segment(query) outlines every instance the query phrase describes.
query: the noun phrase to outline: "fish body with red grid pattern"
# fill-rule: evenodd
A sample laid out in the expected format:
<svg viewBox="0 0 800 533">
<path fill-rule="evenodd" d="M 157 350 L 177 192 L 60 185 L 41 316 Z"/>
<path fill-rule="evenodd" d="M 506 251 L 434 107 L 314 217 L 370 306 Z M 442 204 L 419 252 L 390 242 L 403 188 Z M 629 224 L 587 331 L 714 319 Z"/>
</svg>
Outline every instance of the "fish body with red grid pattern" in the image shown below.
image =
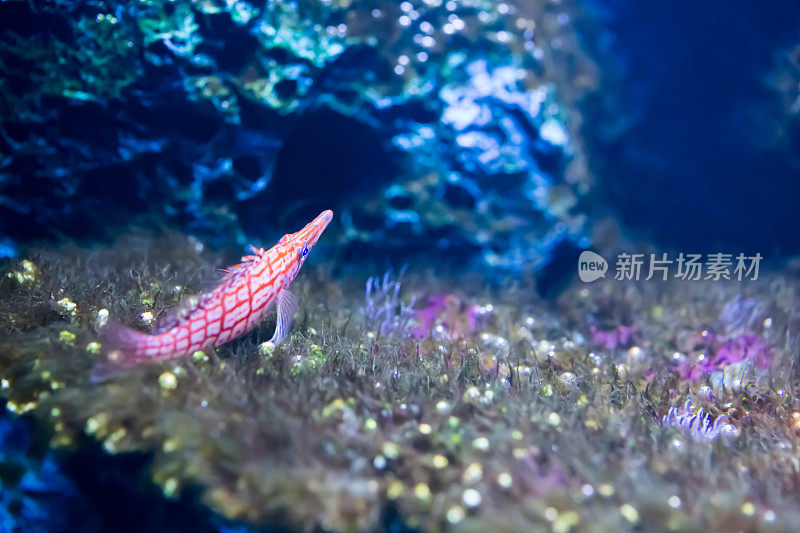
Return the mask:
<svg viewBox="0 0 800 533">
<path fill-rule="evenodd" d="M 218 346 L 244 334 L 258 324 L 273 305 L 277 308 L 277 324 L 271 342 L 277 345 L 288 333 L 295 307 L 295 300 L 288 288 L 302 266 L 309 252 L 334 216 L 328 209 L 297 233 L 285 235 L 277 244 L 268 250 L 253 248 L 252 255 L 244 256 L 240 264 L 230 267 L 222 281 L 212 292 L 201 295 L 166 324 L 149 335 L 110 321 L 101 329 L 101 336 L 108 353 L 108 359 L 94 375 L 103 375 L 110 369 L 134 367 L 146 363 L 166 360 L 186 355 L 210 346 Z"/>
</svg>

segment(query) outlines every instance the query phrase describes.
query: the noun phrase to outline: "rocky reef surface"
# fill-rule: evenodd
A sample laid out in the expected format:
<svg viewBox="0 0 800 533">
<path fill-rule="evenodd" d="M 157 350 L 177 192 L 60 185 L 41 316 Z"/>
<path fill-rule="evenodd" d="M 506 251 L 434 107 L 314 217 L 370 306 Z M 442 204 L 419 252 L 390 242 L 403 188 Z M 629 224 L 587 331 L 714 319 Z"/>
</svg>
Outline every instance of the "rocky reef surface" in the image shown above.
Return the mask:
<svg viewBox="0 0 800 533">
<path fill-rule="evenodd" d="M 111 248 L 33 250 L 9 266 L 0 283 L 0 389 L 9 411 L 34 417 L 45 428 L 52 447 L 69 450 L 84 437 L 96 439 L 109 454 L 152 453 L 149 476 L 169 499 L 195 489 L 200 500 L 224 517 L 257 526 L 278 524 L 308 530 L 368 531 L 391 522 L 411 529 L 473 531 L 477 528 L 508 531 L 733 530 L 792 531 L 798 522 L 800 407 L 797 360 L 800 292 L 797 271 L 764 273 L 752 282 L 627 282 L 611 280 L 571 286 L 556 303 L 539 300 L 530 282 L 493 290 L 461 279 L 452 283 L 417 271 L 366 279 L 332 279 L 327 265 L 308 265 L 294 285 L 301 305 L 290 337 L 276 349 L 264 341 L 271 336 L 271 320 L 243 339 L 178 360 L 132 370 L 103 383 L 90 382 L 90 370 L 103 352 L 93 331 L 109 316 L 144 330 L 184 295 L 195 292 L 223 261 L 190 239 L 175 235 L 131 236 Z"/>
<path fill-rule="evenodd" d="M 575 103 L 596 84 L 595 68 L 582 51 L 573 22 L 582 15 L 573 2 L 461 0 L 419 0 L 396 2 L 373 0 L 279 0 L 262 4 L 234 1 L 112 0 L 86 3 L 33 1 L 0 3 L 0 18 L 8 29 L 0 37 L 0 226 L 6 256 L 29 238 L 94 237 L 146 214 L 166 215 L 168 223 L 211 242 L 257 242 L 275 222 L 292 225 L 328 207 L 342 214 L 338 241 L 351 253 L 385 256 L 451 249 L 459 260 L 508 271 L 543 264 L 558 243 L 586 244 L 589 226 L 582 201 L 592 188 Z"/>
</svg>

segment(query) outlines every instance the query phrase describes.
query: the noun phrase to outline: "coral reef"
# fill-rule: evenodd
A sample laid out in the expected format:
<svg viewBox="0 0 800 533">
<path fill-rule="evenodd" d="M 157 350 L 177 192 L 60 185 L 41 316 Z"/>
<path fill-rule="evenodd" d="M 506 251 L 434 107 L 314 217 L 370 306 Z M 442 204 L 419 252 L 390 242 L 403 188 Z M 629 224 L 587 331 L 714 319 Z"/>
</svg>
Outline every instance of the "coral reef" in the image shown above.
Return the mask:
<svg viewBox="0 0 800 533">
<path fill-rule="evenodd" d="M 219 245 L 234 237 L 241 244 L 268 238 L 263 232 L 278 220 L 290 224 L 328 207 L 342 214 L 338 237 L 346 251 L 386 256 L 451 249 L 454 258 L 509 271 L 546 262 L 553 247 L 562 242 L 587 243 L 587 222 L 581 200 L 593 187 L 583 151 L 576 101 L 595 84 L 594 67 L 581 50 L 573 23 L 581 14 L 572 2 L 457 0 L 378 1 L 279 0 L 262 5 L 211 0 L 186 3 L 119 0 L 88 4 L 36 1 L 0 3 L 0 17 L 10 24 L 0 41 L 0 215 L 7 254 L 27 238 L 54 237 L 54 227 L 74 237 L 96 237 L 111 225 L 125 224 L 143 214 L 165 214 L 171 224 Z"/>
<path fill-rule="evenodd" d="M 373 530 L 392 516 L 405 527 L 428 530 L 453 529 L 614 531 L 639 529 L 792 531 L 800 518 L 797 510 L 800 427 L 797 363 L 800 287 L 796 274 L 765 273 L 759 281 L 637 283 L 611 280 L 571 287 L 554 306 L 538 299 L 531 282 L 490 290 L 458 280 L 432 280 L 408 270 L 402 284 L 390 275 L 364 283 L 365 279 L 331 279 L 328 265 L 308 265 L 295 284 L 301 306 L 290 337 L 276 349 L 263 349 L 271 330 L 270 322 L 238 341 L 179 360 L 134 370 L 106 383 L 90 383 L 89 371 L 102 350 L 93 332 L 98 321 L 112 317 L 143 329 L 185 294 L 200 290 L 203 279 L 224 261 L 181 236 L 129 237 L 111 248 L 39 250 L 10 265 L 0 284 L 0 374 L 9 412 L 32 414 L 48 431 L 51 445 L 70 449 L 83 434 L 98 440 L 110 455 L 139 450 L 153 455 L 149 475 L 169 499 L 189 488 L 197 486 L 201 500 L 224 516 L 258 525 L 281 524 L 300 529 Z M 741 347 L 744 352 L 691 379 L 682 372 L 682 365 Z M 607 332 L 624 325 L 637 332 L 623 344 L 592 340 L 592 330 L 600 326 Z M 737 364 L 736 380 L 715 378 Z M 770 354 L 765 367 L 749 354 Z M 407 318 L 422 329 L 401 326 Z"/>
</svg>

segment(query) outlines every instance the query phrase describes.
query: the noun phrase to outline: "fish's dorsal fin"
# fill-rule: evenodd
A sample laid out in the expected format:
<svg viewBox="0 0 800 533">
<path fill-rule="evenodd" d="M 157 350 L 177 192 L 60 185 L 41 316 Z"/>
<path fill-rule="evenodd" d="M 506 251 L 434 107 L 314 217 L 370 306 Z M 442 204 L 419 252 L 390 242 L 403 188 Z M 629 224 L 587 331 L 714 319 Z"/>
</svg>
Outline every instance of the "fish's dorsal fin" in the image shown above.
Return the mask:
<svg viewBox="0 0 800 533">
<path fill-rule="evenodd" d="M 297 305 L 297 301 L 295 297 L 288 288 L 285 288 L 277 294 L 276 313 L 276 327 L 273 336 L 270 340 L 274 345 L 278 345 L 287 335 L 289 331 Z"/>
<path fill-rule="evenodd" d="M 252 255 L 242 256 L 240 263 L 228 267 L 222 270 L 223 274 L 222 278 L 220 282 L 222 284 L 229 283 L 237 278 L 243 273 L 254 266 L 257 261 L 260 260 L 260 256 Z"/>
<path fill-rule="evenodd" d="M 223 275 L 220 281 L 220 284 L 225 284 L 230 283 L 243 273 L 254 266 L 258 261 L 262 259 L 265 252 L 264 248 L 260 248 L 250 245 L 249 247 L 250 255 L 241 256 L 241 262 L 237 264 L 232 265 L 225 269 L 222 269 Z"/>
</svg>

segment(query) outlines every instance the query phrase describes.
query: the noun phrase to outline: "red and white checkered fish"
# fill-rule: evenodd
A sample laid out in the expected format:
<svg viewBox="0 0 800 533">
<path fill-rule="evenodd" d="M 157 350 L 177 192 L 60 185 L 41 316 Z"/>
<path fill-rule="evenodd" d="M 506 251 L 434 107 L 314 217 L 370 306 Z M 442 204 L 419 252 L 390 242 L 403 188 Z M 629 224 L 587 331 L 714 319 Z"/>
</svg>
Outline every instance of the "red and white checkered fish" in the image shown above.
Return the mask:
<svg viewBox="0 0 800 533">
<path fill-rule="evenodd" d="M 165 325 L 149 335 L 110 321 L 101 329 L 101 336 L 108 351 L 108 360 L 97 367 L 93 373 L 96 379 L 116 369 L 134 367 L 142 364 L 166 360 L 186 355 L 209 346 L 218 346 L 244 334 L 258 324 L 274 303 L 277 308 L 277 325 L 271 340 L 276 346 L 287 335 L 295 309 L 295 298 L 289 290 L 289 286 L 301 268 L 308 254 L 332 219 L 333 212 L 327 209 L 300 231 L 286 235 L 274 246 L 268 250 L 252 248 L 253 254 L 243 257 L 240 264 L 230 267 L 222 281 L 212 292 L 200 295 L 193 304 Z"/>
</svg>

